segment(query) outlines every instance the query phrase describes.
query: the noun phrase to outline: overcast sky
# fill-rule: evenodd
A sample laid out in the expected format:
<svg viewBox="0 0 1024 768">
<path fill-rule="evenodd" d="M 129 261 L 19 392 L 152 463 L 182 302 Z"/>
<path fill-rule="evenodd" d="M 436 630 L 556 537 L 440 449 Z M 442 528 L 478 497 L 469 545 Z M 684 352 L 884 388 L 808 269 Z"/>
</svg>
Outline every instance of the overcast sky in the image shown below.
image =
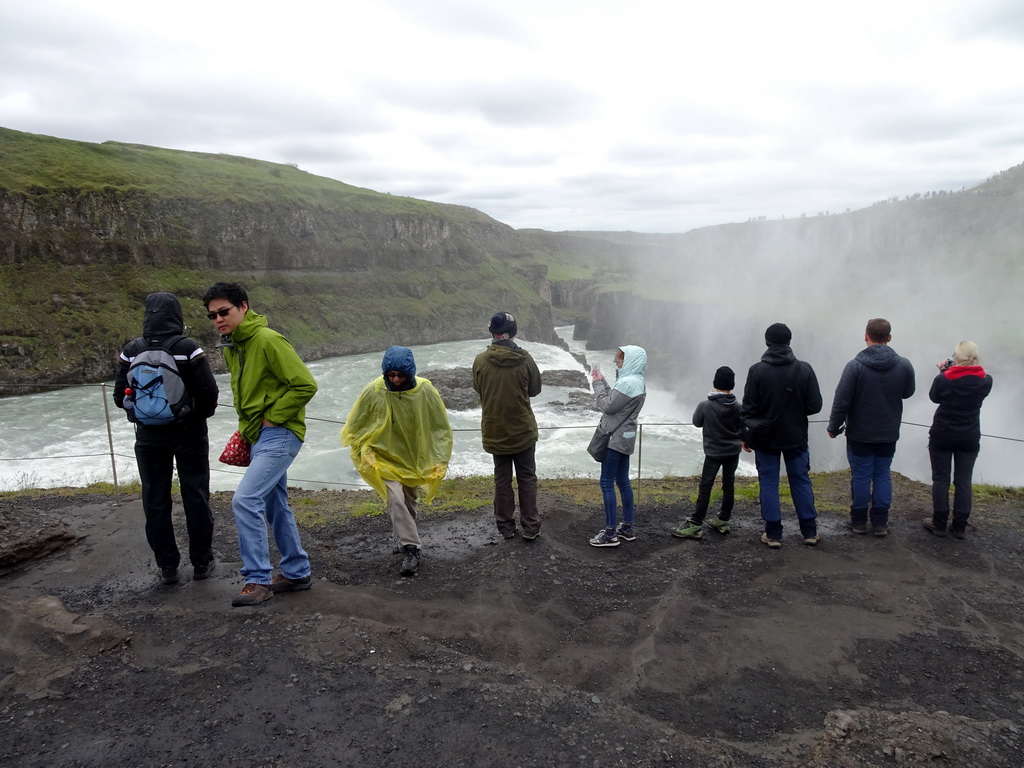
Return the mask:
<svg viewBox="0 0 1024 768">
<path fill-rule="evenodd" d="M 307 171 L 383 192 L 475 207 L 514 227 L 678 232 L 711 224 L 860 208 L 887 197 L 971 186 L 1024 160 L 1024 3 L 1019 0 L 868 0 L 843 4 L 819 0 L 673 0 L 418 0 L 242 1 L 35 0 L 0 2 L 0 126 L 93 143 L 112 140 L 294 163 Z"/>
</svg>

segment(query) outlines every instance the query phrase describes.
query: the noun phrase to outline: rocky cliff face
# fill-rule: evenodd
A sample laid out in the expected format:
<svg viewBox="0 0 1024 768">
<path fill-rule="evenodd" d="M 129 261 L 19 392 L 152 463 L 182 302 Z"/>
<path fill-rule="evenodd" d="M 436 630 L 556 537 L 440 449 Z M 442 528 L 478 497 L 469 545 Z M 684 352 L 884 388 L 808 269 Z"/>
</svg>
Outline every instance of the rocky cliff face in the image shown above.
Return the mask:
<svg viewBox="0 0 1024 768">
<path fill-rule="evenodd" d="M 358 271 L 375 268 L 404 269 L 413 261 L 418 269 L 446 269 L 461 264 L 478 264 L 489 256 L 505 257 L 523 253 L 514 229 L 470 209 L 454 206 L 427 205 L 422 212 L 378 212 L 282 203 L 277 204 L 158 198 L 139 192 L 110 189 L 102 192 L 50 191 L 36 195 L 0 191 L 0 264 L 54 263 L 74 265 L 107 262 L 206 269 L 249 270 L 277 269 Z"/>
<path fill-rule="evenodd" d="M 214 340 L 199 300 L 205 287 L 218 280 L 239 280 L 248 286 L 255 309 L 268 314 L 274 327 L 285 333 L 304 357 L 313 358 L 383 349 L 394 343 L 412 345 L 486 336 L 487 319 L 499 308 L 517 313 L 523 338 L 555 344 L 546 267 L 528 262 L 515 230 L 472 209 L 423 203 L 364 209 L 347 206 L 254 203 L 166 199 L 135 192 L 111 189 L 93 193 L 41 190 L 37 194 L 0 191 L 0 261 L 7 304 L 0 307 L 0 393 L 14 393 L 31 384 L 62 384 L 109 379 L 119 347 L 139 332 L 141 302 L 150 291 L 171 290 L 186 304 L 186 321 L 202 344 L 212 347 Z"/>
</svg>

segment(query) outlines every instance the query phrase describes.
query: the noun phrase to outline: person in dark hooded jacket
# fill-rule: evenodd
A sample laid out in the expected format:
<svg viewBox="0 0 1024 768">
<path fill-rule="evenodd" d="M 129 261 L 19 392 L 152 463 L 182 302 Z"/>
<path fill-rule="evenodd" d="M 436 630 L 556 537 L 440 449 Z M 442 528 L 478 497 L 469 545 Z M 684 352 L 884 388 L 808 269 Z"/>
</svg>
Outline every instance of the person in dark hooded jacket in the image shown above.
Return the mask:
<svg viewBox="0 0 1024 768">
<path fill-rule="evenodd" d="M 151 293 L 146 300 L 142 336 L 128 343 L 120 353 L 113 395 L 116 406 L 124 409 L 129 370 L 136 356 L 151 344 L 163 344 L 174 358 L 179 374 L 192 401 L 191 409 L 180 422 L 159 426 L 136 425 L 135 451 L 141 481 L 147 540 L 152 550 L 164 584 L 177 584 L 181 557 L 176 542 L 172 519 L 172 480 L 176 466 L 188 533 L 190 558 L 195 580 L 207 579 L 214 565 L 212 542 L 214 522 L 209 503 L 210 466 L 207 421 L 215 413 L 219 390 L 203 349 L 193 340 L 185 336 L 182 305 L 172 292 Z"/>
<path fill-rule="evenodd" d="M 816 376 L 810 365 L 796 358 L 790 346 L 792 333 L 784 323 L 773 323 L 765 332 L 766 351 L 759 362 L 750 367 L 744 389 L 740 421 L 751 418 L 773 419 L 770 438 L 765 446 L 755 447 L 755 462 L 758 474 L 760 506 L 766 528 L 760 540 L 770 548 L 780 548 L 783 528 L 779 495 L 780 456 L 785 462 L 789 484 L 804 543 L 810 546 L 816 545 L 820 539 L 817 529 L 813 490 L 809 475 L 808 416 L 820 412 L 823 404 Z"/>
<path fill-rule="evenodd" d="M 836 390 L 827 429 L 829 436 L 834 439 L 845 430 L 847 439 L 847 453 L 851 471 L 851 508 L 850 527 L 855 534 L 866 534 L 869 516 L 874 536 L 888 535 L 888 520 L 892 497 L 891 466 L 900 432 L 904 400 L 915 393 L 915 374 L 910 361 L 896 353 L 888 344 L 891 339 L 891 324 L 882 317 L 868 320 L 864 337 L 867 347 L 846 365 Z"/>
</svg>

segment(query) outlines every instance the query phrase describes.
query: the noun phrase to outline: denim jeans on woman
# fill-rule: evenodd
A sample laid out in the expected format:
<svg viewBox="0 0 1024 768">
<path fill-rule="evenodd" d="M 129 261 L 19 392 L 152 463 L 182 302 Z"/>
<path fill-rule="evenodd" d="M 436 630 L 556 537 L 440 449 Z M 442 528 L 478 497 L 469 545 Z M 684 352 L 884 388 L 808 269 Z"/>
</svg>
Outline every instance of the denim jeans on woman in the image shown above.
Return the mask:
<svg viewBox="0 0 1024 768">
<path fill-rule="evenodd" d="M 300 450 L 302 442 L 292 431 L 283 427 L 265 427 L 261 431 L 257 442 L 251 446 L 251 462 L 234 494 L 232 505 L 238 533 L 240 554 L 243 566 L 240 572 L 247 583 L 270 585 L 272 572 L 267 525 L 273 530 L 274 539 L 281 556 L 280 568 L 283 575 L 290 579 L 301 579 L 310 575 L 311 571 L 308 555 L 302 547 L 294 516 L 287 503 L 287 470 Z"/>
<path fill-rule="evenodd" d="M 601 466 L 600 486 L 603 496 L 606 529 L 616 529 L 618 522 L 615 486 L 618 486 L 623 508 L 623 525 L 631 526 L 634 521 L 634 497 L 629 475 L 629 455 L 608 448 Z"/>
</svg>

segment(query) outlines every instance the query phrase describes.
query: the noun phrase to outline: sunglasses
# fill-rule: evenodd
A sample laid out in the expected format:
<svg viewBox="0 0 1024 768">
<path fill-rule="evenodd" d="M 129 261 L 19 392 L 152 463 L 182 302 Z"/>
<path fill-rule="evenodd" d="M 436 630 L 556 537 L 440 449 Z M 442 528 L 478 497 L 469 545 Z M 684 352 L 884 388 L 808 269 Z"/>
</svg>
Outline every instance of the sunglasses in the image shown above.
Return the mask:
<svg viewBox="0 0 1024 768">
<path fill-rule="evenodd" d="M 225 317 L 236 307 L 232 306 L 231 307 L 223 308 L 219 310 L 215 311 L 208 312 L 207 315 L 208 319 L 213 320 L 218 317 Z"/>
</svg>

